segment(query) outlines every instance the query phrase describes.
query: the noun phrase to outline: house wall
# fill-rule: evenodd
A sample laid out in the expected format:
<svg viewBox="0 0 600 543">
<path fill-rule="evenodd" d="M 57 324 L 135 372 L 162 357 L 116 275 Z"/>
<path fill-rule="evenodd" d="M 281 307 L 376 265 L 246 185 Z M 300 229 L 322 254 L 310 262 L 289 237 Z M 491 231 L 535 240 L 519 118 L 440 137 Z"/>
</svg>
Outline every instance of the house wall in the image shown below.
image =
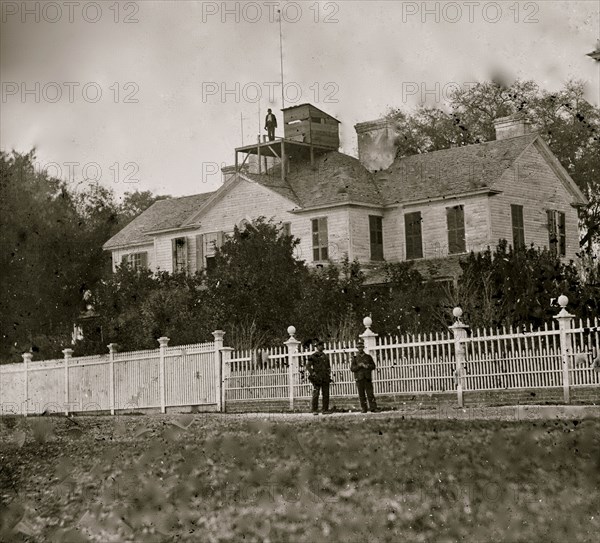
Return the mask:
<svg viewBox="0 0 600 543">
<path fill-rule="evenodd" d="M 300 238 L 301 242 L 296 251 L 297 258 L 306 260 L 308 264 L 312 264 L 312 232 L 311 219 L 321 217 L 328 217 L 328 237 L 330 259 L 338 261 L 348 250 L 348 211 L 337 208 L 307 212 L 299 214 L 290 212 L 297 204 L 260 185 L 243 180 L 237 184 L 200 217 L 201 225 L 199 229 L 174 232 L 155 237 L 157 259 L 154 267 L 163 271 L 173 272 L 172 251 L 172 239 L 186 236 L 188 249 L 187 254 L 190 272 L 196 271 L 196 235 L 218 232 L 232 233 L 235 225 L 245 219 L 251 221 L 259 216 L 263 216 L 276 222 L 291 222 L 291 234 Z"/>
<path fill-rule="evenodd" d="M 370 215 L 382 217 L 384 248 L 384 259 L 388 258 L 386 252 L 386 220 L 383 210 L 372 208 L 353 207 L 348 209 L 348 215 L 350 223 L 350 236 L 352 247 L 349 255 L 351 259 L 357 258 L 361 262 L 371 262 L 371 257 L 369 217 Z"/>
<path fill-rule="evenodd" d="M 466 252 L 484 250 L 490 243 L 490 232 L 488 198 L 486 194 L 462 198 L 449 198 L 442 201 L 411 205 L 393 208 L 386 212 L 384 220 L 384 254 L 386 261 L 402 261 L 406 259 L 404 214 L 420 211 L 422 220 L 423 259 L 441 258 L 448 256 L 448 238 L 446 212 L 446 208 L 460 205 L 464 205 Z"/>
<path fill-rule="evenodd" d="M 147 252 L 148 263 L 148 267 L 153 270 L 155 263 L 154 244 L 147 244 L 149 245 L 137 246 L 130 248 L 122 249 L 118 249 L 111 251 L 112 257 L 112 269 L 115 273 L 117 265 L 121 264 L 122 257 L 126 254 L 139 253 L 143 252 Z"/>
<path fill-rule="evenodd" d="M 297 252 L 297 257 L 302 260 L 305 260 L 308 265 L 313 264 L 312 240 L 312 219 L 323 217 L 327 217 L 328 233 L 328 247 L 329 259 L 336 262 L 341 260 L 345 254 L 350 254 L 350 248 L 349 209 L 336 207 L 327 209 L 317 210 L 303 213 L 296 216 L 296 221 L 292 223 L 292 234 L 300 238 L 301 242 Z"/>
<path fill-rule="evenodd" d="M 565 212 L 566 228 L 566 259 L 573 259 L 579 248 L 579 240 L 577 211 L 570 204 L 574 199 L 541 153 L 536 144 L 530 146 L 516 162 L 514 167 L 507 170 L 496 186 L 504 193 L 490 197 L 490 206 L 493 246 L 501 239 L 505 239 L 512 245 L 511 204 L 523 205 L 523 210 L 525 243 L 547 248 L 549 244 L 546 210 L 550 209 Z"/>
</svg>

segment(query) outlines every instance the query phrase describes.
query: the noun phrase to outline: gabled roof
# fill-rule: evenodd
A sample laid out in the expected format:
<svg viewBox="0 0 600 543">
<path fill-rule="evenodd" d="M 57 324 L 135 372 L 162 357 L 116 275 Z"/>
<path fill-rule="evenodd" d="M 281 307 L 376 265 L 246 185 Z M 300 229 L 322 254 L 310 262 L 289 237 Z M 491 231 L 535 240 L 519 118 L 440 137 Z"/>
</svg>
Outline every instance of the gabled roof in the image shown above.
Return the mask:
<svg viewBox="0 0 600 543">
<path fill-rule="evenodd" d="M 503 174 L 538 136 L 535 132 L 527 135 L 425 153 L 396 159 L 387 169 L 374 175 L 383 195 L 385 204 L 406 203 L 417 200 L 431 199 L 468 193 L 485 189 L 491 189 Z"/>
<path fill-rule="evenodd" d="M 536 141 L 539 148 L 574 198 L 574 203 L 586 203 L 585 197 L 556 159 L 545 142 L 535 132 L 526 135 L 399 158 L 385 170 L 372 174 L 355 158 L 336 151 L 327 152 L 315 158 L 313 167 L 308 160 L 290 162 L 290 168 L 285 180 L 281 180 L 280 165 L 261 175 L 248 172 L 239 172 L 215 192 L 157 201 L 104 245 L 105 249 L 153 242 L 152 233 L 195 226 L 208 208 L 245 179 L 258 184 L 282 196 L 302 210 L 336 205 L 359 204 L 380 206 L 401 204 L 495 190 L 495 185 L 526 149 Z"/>
<path fill-rule="evenodd" d="M 290 164 L 290 170 L 284 182 L 281 182 L 280 167 L 276 166 L 269 174 L 259 174 L 243 173 L 246 177 L 272 190 L 293 201 L 303 208 L 356 202 L 378 205 L 382 205 L 382 197 L 371 173 L 355 158 L 336 151 L 331 151 L 315 158 L 314 168 L 309 161 Z"/>
<path fill-rule="evenodd" d="M 297 104 L 293 106 L 290 106 L 286 108 L 282 108 L 281 111 L 283 112 L 295 109 L 298 109 L 305 106 L 309 106 L 309 107 L 322 113 L 326 116 L 336 121 L 340 124 L 342 124 L 341 121 L 340 121 L 328 113 L 310 103 L 304 103 L 300 104 Z"/>
<path fill-rule="evenodd" d="M 212 193 L 203 193 L 196 195 L 158 200 L 103 245 L 104 249 L 114 249 L 118 247 L 153 242 L 153 237 L 148 232 L 180 228 L 193 212 L 211 197 Z"/>
</svg>

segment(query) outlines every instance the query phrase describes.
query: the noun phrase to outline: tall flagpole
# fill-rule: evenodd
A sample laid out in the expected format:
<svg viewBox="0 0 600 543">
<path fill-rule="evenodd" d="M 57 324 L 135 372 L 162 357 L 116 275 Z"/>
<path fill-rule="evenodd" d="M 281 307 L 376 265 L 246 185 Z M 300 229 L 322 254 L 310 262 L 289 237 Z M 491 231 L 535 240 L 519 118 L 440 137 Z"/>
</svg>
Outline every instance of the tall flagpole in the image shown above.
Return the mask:
<svg viewBox="0 0 600 543">
<path fill-rule="evenodd" d="M 240 125 L 241 129 L 242 147 L 244 144 L 244 139 L 243 122 L 243 115 L 241 111 L 240 114 Z"/>
<path fill-rule="evenodd" d="M 282 37 L 282 23 L 281 10 L 278 10 L 279 16 L 279 22 L 280 44 L 280 55 L 281 77 L 281 84 L 282 90 L 281 88 L 282 100 L 282 109 L 286 108 L 285 107 L 284 92 L 284 81 L 283 60 Z"/>
</svg>

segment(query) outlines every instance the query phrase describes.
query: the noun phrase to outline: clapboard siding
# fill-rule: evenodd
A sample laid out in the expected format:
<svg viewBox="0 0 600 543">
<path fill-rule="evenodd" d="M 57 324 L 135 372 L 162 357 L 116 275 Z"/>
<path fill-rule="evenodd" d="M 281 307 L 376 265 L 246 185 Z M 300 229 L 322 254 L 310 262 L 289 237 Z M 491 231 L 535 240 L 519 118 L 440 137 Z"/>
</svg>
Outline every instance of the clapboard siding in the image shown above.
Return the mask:
<svg viewBox="0 0 600 543">
<path fill-rule="evenodd" d="M 533 244 L 540 247 L 548 247 L 549 241 L 546 210 L 551 209 L 564 212 L 566 221 L 566 259 L 573 259 L 579 248 L 579 240 L 577 210 L 570 205 L 574 199 L 554 171 L 548 164 L 536 144 L 530 146 L 516 162 L 501 178 L 497 188 L 504 192 L 489 199 L 492 222 L 492 238 L 494 245 L 501 239 L 505 239 L 512 243 L 511 203 L 523 206 L 525 245 Z"/>
</svg>

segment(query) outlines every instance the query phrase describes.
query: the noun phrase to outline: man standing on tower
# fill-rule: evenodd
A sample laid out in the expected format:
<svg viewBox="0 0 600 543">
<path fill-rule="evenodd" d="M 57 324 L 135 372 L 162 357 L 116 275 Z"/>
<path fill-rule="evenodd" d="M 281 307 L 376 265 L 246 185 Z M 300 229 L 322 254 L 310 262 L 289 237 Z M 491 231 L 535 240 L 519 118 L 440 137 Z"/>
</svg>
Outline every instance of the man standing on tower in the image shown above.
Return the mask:
<svg viewBox="0 0 600 543">
<path fill-rule="evenodd" d="M 273 141 L 275 138 L 275 128 L 277 128 L 277 120 L 271 109 L 268 110 L 265 120 L 265 128 L 268 133 L 268 137 L 269 141 Z"/>
</svg>

